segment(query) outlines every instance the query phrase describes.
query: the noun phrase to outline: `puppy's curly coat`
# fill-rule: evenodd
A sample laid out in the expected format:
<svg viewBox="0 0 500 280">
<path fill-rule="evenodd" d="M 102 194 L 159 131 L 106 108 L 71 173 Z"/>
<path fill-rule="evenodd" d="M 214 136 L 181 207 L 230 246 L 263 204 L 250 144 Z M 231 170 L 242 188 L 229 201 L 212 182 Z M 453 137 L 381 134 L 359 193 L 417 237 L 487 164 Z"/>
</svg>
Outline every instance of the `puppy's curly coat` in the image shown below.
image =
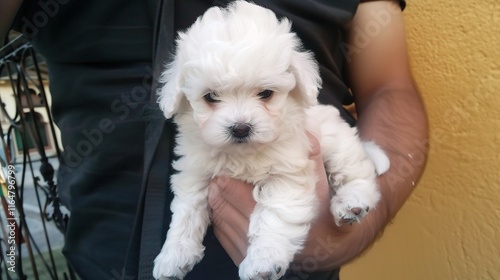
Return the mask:
<svg viewBox="0 0 500 280">
<path fill-rule="evenodd" d="M 377 189 L 376 176 L 389 169 L 389 160 L 374 143 L 360 141 L 356 130 L 343 121 L 334 107 L 317 104 L 317 96 L 321 83 L 318 68 L 312 54 L 304 50 L 298 37 L 291 30 L 291 23 L 286 19 L 279 20 L 272 11 L 244 1 L 235 1 L 226 9 L 212 7 L 186 31 L 179 34 L 175 58 L 167 67 L 162 76 L 163 87 L 159 93 L 159 104 L 167 119 L 174 116 L 179 129 L 176 152 L 180 157 L 173 165 L 178 172 L 170 179 L 175 196 L 171 206 L 173 216 L 164 246 L 155 261 L 153 276 L 157 279 L 182 279 L 203 256 L 204 249 L 202 241 L 209 223 L 207 188 L 209 181 L 216 176 L 227 176 L 240 179 L 255 185 L 253 194 L 257 204 L 251 216 L 248 233 L 249 245 L 246 257 L 239 267 L 240 279 L 277 279 L 283 275 L 297 252 L 301 251 L 311 224 L 315 217 L 317 205 L 315 189 L 316 180 L 313 163 L 308 157 L 310 145 L 306 131 L 314 135 L 319 141 L 332 192 L 331 211 L 338 225 L 343 221 L 359 221 L 368 211 L 376 206 L 380 196 Z"/>
</svg>

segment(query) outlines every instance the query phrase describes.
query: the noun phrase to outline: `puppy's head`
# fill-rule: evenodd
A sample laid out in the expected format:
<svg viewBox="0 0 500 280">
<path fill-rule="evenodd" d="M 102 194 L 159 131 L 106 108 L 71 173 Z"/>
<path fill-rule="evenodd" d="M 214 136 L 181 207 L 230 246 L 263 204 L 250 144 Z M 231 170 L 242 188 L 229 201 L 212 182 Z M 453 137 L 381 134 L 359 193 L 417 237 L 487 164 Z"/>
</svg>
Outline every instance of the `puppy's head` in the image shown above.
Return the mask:
<svg viewBox="0 0 500 280">
<path fill-rule="evenodd" d="M 177 119 L 192 119 L 198 127 L 203 141 L 215 147 L 220 147 L 237 143 L 247 143 L 260 144 L 273 142 L 280 135 L 280 131 L 294 116 L 296 112 L 316 103 L 318 91 L 321 84 L 317 66 L 311 54 L 303 50 L 299 39 L 291 30 L 291 23 L 285 19 L 279 20 L 272 11 L 243 1 L 236 1 L 226 9 L 215 7 L 210 9 L 185 32 L 179 34 L 174 60 L 167 67 L 160 80 L 165 83 L 159 92 L 158 102 L 166 118 L 171 118 L 174 114 L 183 115 Z"/>
</svg>

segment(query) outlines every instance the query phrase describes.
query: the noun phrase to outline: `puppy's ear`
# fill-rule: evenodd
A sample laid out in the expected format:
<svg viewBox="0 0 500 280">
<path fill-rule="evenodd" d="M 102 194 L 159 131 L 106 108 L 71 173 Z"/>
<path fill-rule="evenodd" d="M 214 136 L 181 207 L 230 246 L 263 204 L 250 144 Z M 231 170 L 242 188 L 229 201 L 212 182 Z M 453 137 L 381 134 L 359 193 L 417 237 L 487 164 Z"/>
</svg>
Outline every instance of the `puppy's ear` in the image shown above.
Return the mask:
<svg viewBox="0 0 500 280">
<path fill-rule="evenodd" d="M 292 92 L 297 95 L 298 99 L 306 106 L 312 106 L 317 104 L 317 98 L 322 82 L 319 74 L 319 70 L 318 65 L 312 54 L 308 52 L 304 51 L 293 51 L 292 59 L 290 69 L 296 80 L 296 86 Z"/>
<path fill-rule="evenodd" d="M 181 82 L 180 79 L 180 75 L 177 70 L 178 70 L 176 61 L 174 61 L 167 65 L 167 69 L 163 72 L 160 78 L 160 83 L 164 84 L 159 88 L 157 93 L 158 97 L 157 101 L 167 120 L 177 113 L 181 105 L 181 101 L 184 96 L 184 94 L 180 87 Z"/>
</svg>

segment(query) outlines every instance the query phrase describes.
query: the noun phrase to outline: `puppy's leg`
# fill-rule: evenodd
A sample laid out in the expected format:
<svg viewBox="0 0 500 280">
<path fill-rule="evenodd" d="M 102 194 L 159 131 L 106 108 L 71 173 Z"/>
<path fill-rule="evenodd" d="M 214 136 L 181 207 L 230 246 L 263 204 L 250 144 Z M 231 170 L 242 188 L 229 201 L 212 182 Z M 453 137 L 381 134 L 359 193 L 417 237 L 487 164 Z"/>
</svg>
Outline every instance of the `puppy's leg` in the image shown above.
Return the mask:
<svg viewBox="0 0 500 280">
<path fill-rule="evenodd" d="M 202 244 L 209 222 L 206 180 L 200 179 L 191 172 L 182 172 L 172 176 L 172 186 L 175 196 L 171 204 L 172 218 L 165 242 L 160 253 L 156 258 L 153 273 L 154 278 L 164 280 L 182 279 L 193 267 L 197 263 L 203 258 L 204 248 Z"/>
<path fill-rule="evenodd" d="M 316 196 L 314 190 L 314 179 L 309 182 L 309 186 L 285 180 L 274 180 L 262 186 L 256 186 L 254 190 L 254 196 L 257 200 L 257 204 L 250 218 L 249 233 L 249 245 L 246 257 L 239 267 L 239 275 L 241 280 L 275 280 L 283 276 L 295 256 L 303 247 L 311 223 L 315 216 Z"/>
<path fill-rule="evenodd" d="M 377 160 L 377 166 L 381 174 L 389 167 L 389 160 L 382 150 L 373 143 L 366 144 L 361 141 L 357 133 L 357 129 L 349 126 L 346 122 L 342 120 L 337 109 L 330 106 L 317 106 L 308 112 L 316 121 L 321 123 L 320 141 L 323 158 L 329 178 L 330 185 L 333 189 L 335 193 L 331 200 L 331 211 L 338 226 L 346 222 L 353 222 L 360 221 L 367 213 L 371 209 L 375 207 L 380 197 L 376 180 L 377 173 L 375 164 L 372 160 Z M 371 148 L 370 155 L 366 150 Z"/>
</svg>

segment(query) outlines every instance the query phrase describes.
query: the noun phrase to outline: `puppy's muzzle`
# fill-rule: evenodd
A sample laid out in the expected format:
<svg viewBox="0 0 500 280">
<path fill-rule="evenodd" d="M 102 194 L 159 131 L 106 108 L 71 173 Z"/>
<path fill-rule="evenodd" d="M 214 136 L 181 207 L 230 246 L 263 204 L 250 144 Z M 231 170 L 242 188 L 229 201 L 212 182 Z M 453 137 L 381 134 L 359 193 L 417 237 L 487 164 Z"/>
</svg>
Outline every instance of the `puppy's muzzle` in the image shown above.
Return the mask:
<svg viewBox="0 0 500 280">
<path fill-rule="evenodd" d="M 248 138 L 251 133 L 252 129 L 251 125 L 250 125 L 246 123 L 237 123 L 233 125 L 229 128 L 229 130 L 231 135 L 238 143 L 245 142 L 245 139 Z"/>
</svg>

